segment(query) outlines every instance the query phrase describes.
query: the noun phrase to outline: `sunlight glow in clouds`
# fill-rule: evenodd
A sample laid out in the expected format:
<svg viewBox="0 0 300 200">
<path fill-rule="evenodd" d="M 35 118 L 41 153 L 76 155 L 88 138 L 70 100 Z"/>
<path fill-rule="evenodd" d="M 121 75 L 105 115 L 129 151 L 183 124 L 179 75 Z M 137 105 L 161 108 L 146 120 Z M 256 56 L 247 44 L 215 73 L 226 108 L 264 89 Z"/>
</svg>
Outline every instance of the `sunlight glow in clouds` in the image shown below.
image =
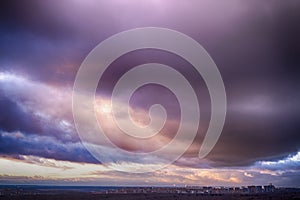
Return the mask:
<svg viewBox="0 0 300 200">
<path fill-rule="evenodd" d="M 263 185 L 265 179 L 270 179 L 270 182 L 277 182 L 272 177 L 280 177 L 286 173 L 292 171 L 296 172 L 299 167 L 299 163 L 300 153 L 295 154 L 279 161 L 261 161 L 252 166 L 241 168 L 229 169 L 187 168 L 174 165 L 160 171 L 154 172 L 151 176 L 145 175 L 145 181 L 138 178 L 134 179 L 143 184 L 154 183 L 158 181 L 162 184 L 167 185 L 174 182 L 179 185 L 182 184 L 203 185 L 207 184 L 236 185 L 250 184 L 252 179 L 264 175 L 264 179 L 260 181 Z M 132 177 L 119 177 L 120 174 L 112 171 L 108 168 L 100 164 L 80 163 L 56 160 L 54 155 L 53 159 L 32 155 L 21 155 L 17 158 L 2 157 L 0 160 L 1 171 L 0 180 L 9 182 L 16 177 L 21 176 L 31 180 L 44 180 L 61 181 L 66 178 L 67 183 L 79 183 L 91 181 L 94 184 L 106 183 L 112 178 L 129 184 Z M 29 80 L 19 75 L 15 75 L 1 72 L 0 77 L 1 90 L 11 97 L 26 110 L 34 113 L 46 123 L 51 124 L 64 132 L 64 139 L 66 133 L 71 134 L 68 138 L 74 137 L 74 129 L 73 124 L 69 122 L 70 111 L 67 106 L 61 106 L 67 104 L 71 90 L 64 88 L 57 88 Z M 136 158 L 126 158 L 121 155 L 115 155 L 119 161 L 118 166 L 128 168 L 137 168 L 152 165 L 150 159 L 146 162 L 136 163 Z M 111 115 L 109 101 L 97 97 L 95 107 L 97 112 L 101 112 L 106 117 Z M 20 141 L 32 138 L 34 136 L 27 136 L 20 132 L 2 132 L 0 137 L 16 139 Z M 37 135 L 37 139 L 27 141 L 53 141 L 48 136 L 43 138 Z M 114 152 L 103 147 L 103 151 L 110 156 L 114 154 Z M 22 90 L 23 86 L 30 88 L 30 93 L 27 93 Z M 51 94 L 56 100 L 49 100 L 48 94 Z M 27 102 L 18 101 L 21 96 Z M 71 148 L 70 143 L 66 148 Z M 111 185 L 116 184 L 112 180 Z M 58 112 L 53 112 L 56 108 Z M 14 88 L 13 92 L 10 87 Z M 56 118 L 60 119 L 52 121 Z M 58 139 L 62 137 L 58 135 Z M 32 106 L 34 102 L 35 107 Z"/>
<path fill-rule="evenodd" d="M 40 157 L 33 156 L 29 156 L 21 155 L 20 160 L 16 159 L 4 158 L 0 158 L 1 171 L 1 175 L 14 176 L 25 176 L 32 177 L 36 176 L 53 179 L 83 178 L 94 177 L 97 176 L 90 174 L 94 171 L 101 171 L 103 172 L 110 171 L 109 169 L 103 166 L 94 164 L 88 164 L 71 162 L 63 161 L 59 161 L 52 159 L 48 159 Z"/>
<path fill-rule="evenodd" d="M 266 171 L 262 169 L 251 167 L 244 169 L 203 169 L 179 167 L 175 165 L 171 165 L 164 169 L 151 173 L 140 175 L 123 173 L 114 171 L 109 168 L 97 164 L 77 163 L 65 161 L 60 161 L 33 156 L 28 156 L 20 155 L 18 159 L 1 157 L 0 160 L 1 169 L 0 180 L 4 180 L 8 182 L 16 177 L 21 177 L 40 180 L 50 180 L 58 182 L 65 181 L 65 183 L 81 184 L 87 182 L 94 184 L 103 184 L 114 185 L 118 183 L 130 183 L 133 179 L 137 180 L 140 184 L 145 185 L 149 183 L 155 183 L 161 185 L 170 185 L 174 184 L 179 185 L 229 185 L 233 186 L 250 184 L 254 177 L 258 179 L 259 183 L 263 184 L 267 181 L 279 181 L 280 177 L 269 170 L 270 177 Z M 131 164 L 127 163 L 125 167 L 144 167 L 141 165 Z M 270 178 L 275 176 L 279 178 Z M 262 174 L 263 178 L 259 179 Z"/>
<path fill-rule="evenodd" d="M 104 100 L 100 100 L 100 103 L 97 103 L 96 108 L 95 106 L 96 112 L 99 112 L 105 114 L 111 114 L 112 108 L 109 102 L 105 102 Z"/>
</svg>

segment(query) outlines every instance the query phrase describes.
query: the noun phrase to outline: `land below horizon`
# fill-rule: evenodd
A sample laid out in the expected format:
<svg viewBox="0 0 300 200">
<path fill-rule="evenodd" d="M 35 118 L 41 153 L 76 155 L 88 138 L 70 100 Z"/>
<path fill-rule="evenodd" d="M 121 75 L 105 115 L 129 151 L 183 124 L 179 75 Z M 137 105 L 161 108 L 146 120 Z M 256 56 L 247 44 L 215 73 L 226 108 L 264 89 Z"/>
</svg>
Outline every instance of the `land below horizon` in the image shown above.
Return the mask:
<svg viewBox="0 0 300 200">
<path fill-rule="evenodd" d="M 300 192 L 283 193 L 263 194 L 221 194 L 217 195 L 207 194 L 164 194 L 160 193 L 140 194 L 142 193 L 136 194 L 97 194 L 83 193 L 69 192 L 71 193 L 59 194 L 52 194 L 54 195 L 48 194 L 23 194 L 12 196 L 0 196 L 0 199 L 7 200 L 7 199 L 14 200 L 34 200 L 32 199 L 39 200 L 39 199 L 46 200 L 71 200 L 69 199 L 75 200 L 79 199 L 84 200 L 94 200 L 98 199 L 117 200 L 122 199 L 131 200 L 146 199 L 150 200 L 159 199 L 165 200 L 169 199 L 182 200 L 193 200 L 197 199 L 206 200 L 223 200 L 227 199 L 236 200 L 263 200 L 267 199 L 272 200 L 300 200 Z"/>
<path fill-rule="evenodd" d="M 293 200 L 300 199 L 300 188 L 276 188 L 273 190 L 267 190 L 267 187 L 260 190 L 261 186 L 235 187 L 198 187 L 200 186 L 188 187 L 122 187 L 72 186 L 55 186 L 21 185 L 0 185 L 0 200 L 4 199 L 17 200 L 21 199 L 24 200 L 40 199 L 47 200 L 78 200 L 76 199 L 91 200 L 102 199 L 113 200 L 124 199 L 129 200 L 146 199 L 150 200 L 155 199 L 166 199 L 189 200 L 197 199 L 208 200 L 221 200 L 226 199 L 239 200 L 263 200 L 268 199 L 277 200 L 286 200 L 284 199 Z"/>
</svg>

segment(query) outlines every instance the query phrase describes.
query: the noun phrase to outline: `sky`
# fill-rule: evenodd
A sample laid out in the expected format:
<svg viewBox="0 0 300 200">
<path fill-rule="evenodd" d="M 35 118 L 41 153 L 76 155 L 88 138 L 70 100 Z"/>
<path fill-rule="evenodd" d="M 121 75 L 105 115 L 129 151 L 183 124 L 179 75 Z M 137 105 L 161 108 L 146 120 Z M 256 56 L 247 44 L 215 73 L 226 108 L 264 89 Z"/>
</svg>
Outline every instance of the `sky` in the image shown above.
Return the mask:
<svg viewBox="0 0 300 200">
<path fill-rule="evenodd" d="M 34 0 L 22 1 L 1 1 L 0 12 L 0 184 L 45 184 L 68 185 L 212 185 L 219 186 L 266 185 L 272 182 L 275 186 L 300 187 L 300 78 L 300 27 L 300 2 L 296 0 L 245 1 L 233 0 L 226 1 L 208 0 L 175 1 L 169 0 L 127 0 L 95 1 L 63 0 L 59 2 Z M 141 168 L 157 164 L 163 158 L 136 156 L 130 157 L 116 152 L 110 147 L 97 143 L 104 158 L 102 162 L 96 159 L 82 143 L 75 127 L 72 111 L 72 98 L 73 86 L 78 69 L 85 58 L 94 47 L 107 38 L 122 31 L 142 27 L 162 27 L 182 32 L 200 43 L 206 50 L 217 65 L 224 82 L 227 98 L 227 113 L 224 127 L 221 136 L 211 152 L 203 159 L 198 159 L 198 153 L 210 119 L 210 101 L 208 91 L 202 78 L 195 75 L 189 63 L 172 53 L 151 49 L 135 51 L 122 56 L 113 62 L 100 80 L 95 98 L 95 108 L 98 119 L 104 123 L 110 138 L 118 147 L 131 152 L 149 152 L 161 147 L 172 139 L 178 127 L 180 112 L 176 98 L 168 89 L 155 85 L 142 87 L 134 95 L 130 102 L 130 111 L 134 120 L 138 123 L 144 124 L 149 121 L 148 110 L 151 105 L 161 103 L 165 108 L 169 117 L 162 131 L 152 139 L 142 141 L 125 139 L 114 126 L 109 102 L 114 84 L 123 74 L 134 66 L 151 62 L 162 63 L 171 66 L 189 78 L 192 86 L 197 92 L 201 114 L 198 133 L 193 143 L 180 159 L 168 166 L 153 172 L 137 174 L 117 171 L 113 169 L 116 165 L 120 168 Z M 128 106 L 120 103 L 120 107 Z"/>
</svg>

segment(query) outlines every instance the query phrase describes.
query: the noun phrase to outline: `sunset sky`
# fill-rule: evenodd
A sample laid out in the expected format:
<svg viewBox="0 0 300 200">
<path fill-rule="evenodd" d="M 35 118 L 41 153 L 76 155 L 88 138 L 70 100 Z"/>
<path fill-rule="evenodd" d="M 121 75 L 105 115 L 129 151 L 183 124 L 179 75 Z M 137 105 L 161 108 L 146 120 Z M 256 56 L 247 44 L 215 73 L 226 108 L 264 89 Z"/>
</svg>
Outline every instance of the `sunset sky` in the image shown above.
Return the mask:
<svg viewBox="0 0 300 200">
<path fill-rule="evenodd" d="M 294 0 L 282 1 L 278 0 L 264 1 L 259 0 L 239 1 L 195 0 L 185 1 L 163 0 L 110 0 L 106 1 L 85 0 L 40 1 L 36 0 L 20 1 L 12 0 L 0 4 L 0 184 L 46 184 L 69 185 L 209 185 L 223 186 L 262 185 L 272 183 L 276 186 L 300 187 L 300 25 L 300 1 Z M 100 81 L 95 98 L 95 111 L 99 120 L 105 123 L 105 129 L 110 130 L 110 139 L 120 148 L 133 152 L 149 152 L 161 147 L 172 139 L 179 123 L 180 113 L 176 99 L 171 91 L 157 85 L 150 85 L 139 89 L 130 103 L 131 116 L 139 123 L 147 123 L 149 106 L 160 102 L 166 109 L 168 114 L 166 125 L 160 133 L 149 140 L 138 141 L 125 139 L 113 126 L 109 101 L 113 86 L 120 77 L 133 66 L 151 62 L 161 63 L 171 66 L 189 78 L 192 86 L 197 92 L 201 114 L 198 134 L 190 147 L 180 159 L 167 167 L 154 172 L 136 174 L 117 171 L 110 167 L 116 165 L 120 168 L 141 168 L 157 164 L 161 158 L 140 156 L 128 157 L 117 153 L 110 147 L 97 143 L 103 151 L 103 157 L 108 158 L 106 163 L 102 163 L 93 156 L 82 143 L 75 127 L 72 111 L 72 98 L 73 86 L 78 69 L 85 58 L 94 47 L 107 38 L 122 31 L 142 27 L 161 27 L 179 31 L 191 37 L 203 46 L 217 65 L 224 82 L 227 98 L 227 115 L 223 131 L 214 149 L 203 159 L 198 159 L 198 153 L 210 119 L 210 98 L 204 81 L 193 73 L 193 69 L 188 62 L 171 53 L 152 49 L 148 49 L 131 52 L 117 59 L 109 68 Z"/>
</svg>

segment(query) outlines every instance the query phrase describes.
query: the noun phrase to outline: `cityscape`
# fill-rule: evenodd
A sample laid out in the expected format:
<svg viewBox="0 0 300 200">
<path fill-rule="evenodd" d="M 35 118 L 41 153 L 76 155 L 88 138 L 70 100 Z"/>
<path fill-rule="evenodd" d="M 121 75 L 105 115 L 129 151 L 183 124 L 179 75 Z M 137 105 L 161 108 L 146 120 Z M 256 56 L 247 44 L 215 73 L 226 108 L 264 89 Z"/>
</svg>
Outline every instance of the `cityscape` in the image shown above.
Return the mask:
<svg viewBox="0 0 300 200">
<path fill-rule="evenodd" d="M 232 187 L 223 187 L 201 186 L 170 187 L 112 187 L 104 186 L 106 187 L 89 186 L 48 186 L 20 185 L 0 186 L 0 199 L 34 199 L 38 198 L 45 199 L 58 199 L 62 198 L 83 199 L 96 199 L 100 198 L 113 199 L 123 198 L 130 199 L 140 199 L 149 198 L 153 199 L 157 198 L 164 199 L 207 199 L 226 199 L 230 198 L 237 199 L 283 199 L 300 199 L 300 188 L 292 188 L 276 187 L 271 184 L 268 185 L 260 186 L 250 185 L 252 186 Z"/>
</svg>

